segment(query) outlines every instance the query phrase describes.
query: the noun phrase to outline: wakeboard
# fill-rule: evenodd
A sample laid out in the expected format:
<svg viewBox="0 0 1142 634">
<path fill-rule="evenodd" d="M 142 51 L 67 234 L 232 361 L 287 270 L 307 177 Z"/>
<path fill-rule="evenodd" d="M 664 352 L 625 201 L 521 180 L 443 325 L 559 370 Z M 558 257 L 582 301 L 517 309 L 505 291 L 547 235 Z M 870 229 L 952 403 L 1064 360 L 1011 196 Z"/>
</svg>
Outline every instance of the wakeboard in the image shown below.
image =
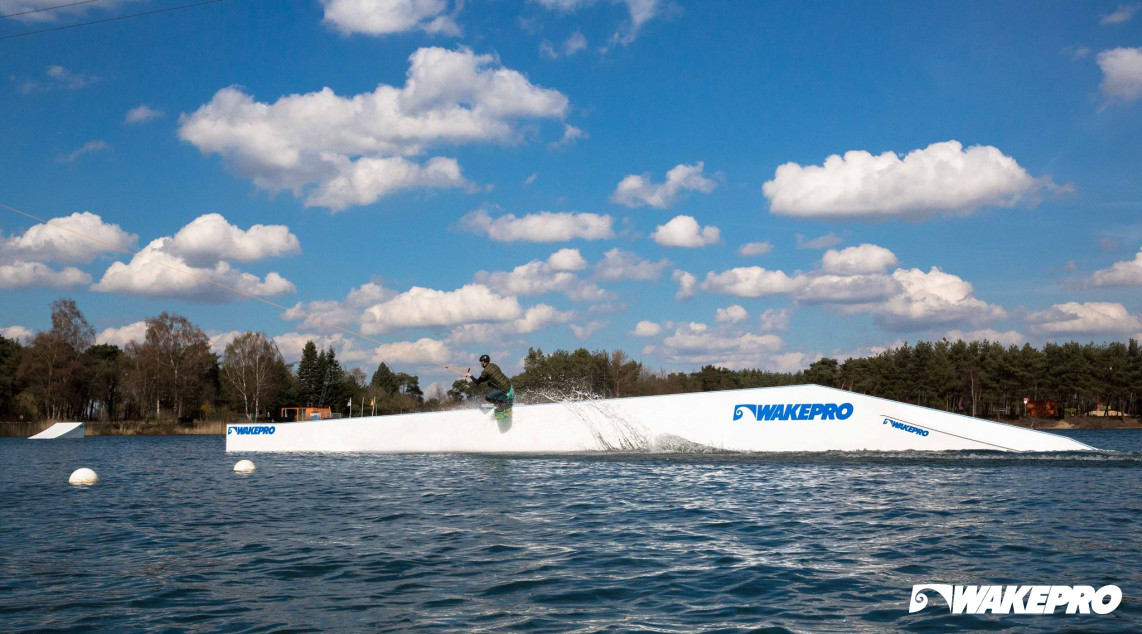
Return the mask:
<svg viewBox="0 0 1142 634">
<path fill-rule="evenodd" d="M 512 407 L 501 408 L 489 406 L 481 406 L 481 410 L 488 413 L 493 419 L 500 420 L 510 419 L 512 415 Z"/>
</svg>

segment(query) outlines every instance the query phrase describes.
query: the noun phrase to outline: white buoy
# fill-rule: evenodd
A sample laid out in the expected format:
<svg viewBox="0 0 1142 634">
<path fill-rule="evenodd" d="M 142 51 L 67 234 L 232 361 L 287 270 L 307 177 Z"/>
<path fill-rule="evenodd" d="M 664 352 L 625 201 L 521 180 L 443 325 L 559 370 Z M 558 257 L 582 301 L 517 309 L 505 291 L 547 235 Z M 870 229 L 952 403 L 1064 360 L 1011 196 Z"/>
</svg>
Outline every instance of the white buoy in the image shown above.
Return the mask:
<svg viewBox="0 0 1142 634">
<path fill-rule="evenodd" d="M 234 469 L 235 472 L 246 473 L 250 473 L 256 470 L 255 466 L 253 462 L 249 460 L 241 460 L 235 464 Z"/>
<path fill-rule="evenodd" d="M 69 483 L 75 485 L 88 485 L 97 483 L 99 479 L 97 475 L 92 469 L 86 468 L 80 468 L 73 472 L 69 478 Z"/>
</svg>

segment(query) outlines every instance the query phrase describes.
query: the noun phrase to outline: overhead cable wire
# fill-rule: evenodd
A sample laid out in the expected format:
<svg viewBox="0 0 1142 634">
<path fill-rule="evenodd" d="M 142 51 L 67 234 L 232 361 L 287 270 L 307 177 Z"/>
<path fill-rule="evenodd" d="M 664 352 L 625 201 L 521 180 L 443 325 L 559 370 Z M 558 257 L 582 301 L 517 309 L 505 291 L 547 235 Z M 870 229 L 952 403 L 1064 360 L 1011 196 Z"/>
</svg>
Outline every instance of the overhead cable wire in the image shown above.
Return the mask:
<svg viewBox="0 0 1142 634">
<path fill-rule="evenodd" d="M 0 18 L 7 18 L 36 13 L 61 9 L 101 1 L 103 0 L 79 0 L 79 1 L 66 4 L 27 10 L 20 12 L 3 15 L 0 15 Z"/>
<path fill-rule="evenodd" d="M 158 14 L 228 1 L 229 0 L 202 0 L 204 1 L 187 4 L 131 14 L 74 24 L 8 35 L 0 36 L 0 40 L 29 36 L 99 24 Z"/>
<path fill-rule="evenodd" d="M 408 356 L 464 376 L 465 373 L 456 368 L 442 364 L 414 351 L 395 344 L 377 340 L 358 331 L 325 321 L 302 311 L 293 309 L 239 289 L 216 281 L 204 276 L 142 254 L 141 250 L 137 251 L 94 237 L 39 217 L 28 212 L 0 203 L 0 207 L 37 221 L 43 224 L 72 234 L 110 249 L 131 255 L 149 263 L 154 264 L 185 275 L 200 281 L 287 312 L 291 312 L 313 322 L 360 338 L 378 345 L 391 348 Z"/>
</svg>

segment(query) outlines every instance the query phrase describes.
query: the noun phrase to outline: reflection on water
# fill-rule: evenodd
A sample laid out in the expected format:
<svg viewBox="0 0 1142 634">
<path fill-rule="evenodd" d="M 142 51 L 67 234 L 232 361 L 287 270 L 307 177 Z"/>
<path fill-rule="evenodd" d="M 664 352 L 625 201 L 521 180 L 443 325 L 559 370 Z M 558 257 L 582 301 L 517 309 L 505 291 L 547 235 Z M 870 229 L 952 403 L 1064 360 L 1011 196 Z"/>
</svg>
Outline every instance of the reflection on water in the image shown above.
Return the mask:
<svg viewBox="0 0 1142 634">
<path fill-rule="evenodd" d="M 986 629 L 1004 631 L 1129 631 L 1142 625 L 1142 433 L 1072 432 L 1077 439 L 1112 451 L 1095 454 L 1014 455 L 998 453 L 741 455 L 737 454 L 615 453 L 555 456 L 224 454 L 222 438 L 97 438 L 55 443 L 0 439 L 0 629 L 273 631 L 278 630 L 655 630 L 681 631 L 766 628 L 793 631 L 849 631 Z M 1126 598 L 1110 616 L 950 616 L 942 605 L 909 616 L 907 606 L 912 584 L 1119 584 Z M 69 486 L 66 476 L 81 465 L 96 469 L 102 482 L 92 487 Z M 257 462 L 255 474 L 235 474 L 231 466 L 245 456 Z"/>
</svg>

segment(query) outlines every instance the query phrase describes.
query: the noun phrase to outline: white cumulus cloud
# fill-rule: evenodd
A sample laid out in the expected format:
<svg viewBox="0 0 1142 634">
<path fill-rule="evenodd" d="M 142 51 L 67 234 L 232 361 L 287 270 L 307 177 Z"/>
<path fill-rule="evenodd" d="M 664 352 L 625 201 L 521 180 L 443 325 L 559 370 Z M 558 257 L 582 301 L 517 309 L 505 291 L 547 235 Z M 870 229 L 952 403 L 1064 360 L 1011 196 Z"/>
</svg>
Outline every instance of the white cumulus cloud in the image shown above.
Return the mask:
<svg viewBox="0 0 1142 634">
<path fill-rule="evenodd" d="M 1070 302 L 1056 305 L 1049 309 L 1028 315 L 1026 320 L 1034 333 L 1049 335 L 1103 334 L 1121 334 L 1138 332 L 1142 327 L 1142 318 L 1134 314 L 1130 314 L 1122 304 L 1107 302 L 1089 302 L 1085 303 Z"/>
<path fill-rule="evenodd" d="M 14 326 L 0 327 L 0 336 L 13 340 L 23 342 L 33 337 L 35 333 L 28 328 L 18 325 L 12 325 Z"/>
<path fill-rule="evenodd" d="M 1000 307 L 991 305 L 975 297 L 973 286 L 956 275 L 943 272 L 937 267 L 933 267 L 926 273 L 918 269 L 898 269 L 891 276 L 900 286 L 900 291 L 885 301 L 851 308 L 851 312 L 872 312 L 881 326 L 894 330 L 916 330 L 944 325 L 963 324 L 973 324 L 1004 317 L 1007 313 Z"/>
<path fill-rule="evenodd" d="M 725 308 L 717 308 L 715 320 L 718 323 L 736 323 L 745 320 L 748 316 L 748 312 L 741 306 L 736 304 Z"/>
<path fill-rule="evenodd" d="M 300 241 L 285 225 L 253 225 L 247 231 L 230 224 L 221 214 L 211 213 L 200 216 L 178 231 L 173 238 L 165 247 L 168 253 L 180 257 L 195 266 L 208 266 L 223 260 L 246 262 L 300 253 Z"/>
<path fill-rule="evenodd" d="M 657 244 L 663 246 L 693 248 L 703 247 L 720 242 L 720 231 L 717 227 L 711 226 L 701 227 L 694 217 L 685 215 L 678 215 L 664 225 L 659 225 L 656 230 L 651 236 Z"/>
<path fill-rule="evenodd" d="M 502 66 L 493 55 L 478 55 L 467 49 L 449 50 L 435 47 L 419 49 L 410 56 L 407 80 L 402 88 L 381 84 L 373 91 L 343 98 L 328 88 L 315 92 L 283 96 L 273 103 L 261 103 L 235 86 L 222 89 L 193 113 L 180 115 L 179 136 L 206 154 L 220 154 L 239 174 L 252 180 L 257 187 L 272 191 L 287 189 L 310 204 L 339 209 L 349 205 L 364 204 L 395 191 L 412 187 L 450 187 L 466 185 L 454 160 L 436 156 L 416 166 L 407 157 L 420 155 L 437 146 L 482 143 L 515 143 L 523 140 L 523 120 L 564 119 L 569 107 L 568 98 L 558 91 L 534 85 L 522 73 Z M 381 160 L 399 158 L 405 162 Z"/>
<path fill-rule="evenodd" d="M 1005 331 L 1001 332 L 993 329 L 985 329 L 966 332 L 957 329 L 949 331 L 944 337 L 952 342 L 960 340 L 967 342 L 981 342 L 986 341 L 1000 344 L 1006 346 L 1021 346 L 1028 342 L 1027 337 L 1016 331 Z"/>
<path fill-rule="evenodd" d="M 869 313 L 885 328 L 904 331 L 926 329 L 938 326 L 972 325 L 1006 316 L 1005 310 L 975 297 L 972 285 L 955 275 L 943 272 L 935 266 L 928 273 L 917 269 L 898 269 L 889 274 L 874 271 L 885 268 L 895 258 L 888 252 L 872 245 L 863 245 L 851 254 L 868 254 L 872 259 L 850 258 L 837 251 L 825 267 L 838 272 L 817 271 L 790 275 L 782 271 L 756 267 L 739 267 L 720 272 L 709 272 L 699 287 L 704 291 L 749 298 L 777 295 L 786 295 L 800 302 L 831 305 L 843 314 Z M 787 321 L 787 316 L 773 314 L 774 322 Z"/>
<path fill-rule="evenodd" d="M 448 14 L 450 8 L 448 0 L 321 0 L 324 10 L 324 21 L 343 34 L 386 35 L 411 31 L 422 31 L 430 34 L 459 35 L 460 30 L 452 16 Z"/>
<path fill-rule="evenodd" d="M 775 294 L 791 293 L 801 287 L 802 283 L 796 278 L 792 278 L 782 271 L 770 270 L 756 267 L 738 267 L 719 273 L 709 272 L 705 280 L 701 285 L 701 289 L 709 292 L 722 293 L 743 297 L 755 298 Z"/>
<path fill-rule="evenodd" d="M 569 260 L 579 252 L 573 250 L 562 250 L 554 254 L 546 261 L 534 260 L 526 264 L 516 267 L 510 272 L 499 271 L 495 272 L 477 271 L 474 280 L 498 293 L 515 296 L 527 296 L 540 295 L 552 292 L 562 292 L 574 301 L 599 301 L 608 297 L 607 293 L 595 285 L 580 279 L 576 274 L 553 265 L 553 260 L 563 266 L 568 264 L 582 268 L 586 264 L 579 255 L 580 263 Z M 574 251 L 573 255 L 565 252 Z"/>
<path fill-rule="evenodd" d="M 890 250 L 876 245 L 866 243 L 858 246 L 850 247 L 840 250 L 829 250 L 822 256 L 822 270 L 827 273 L 842 275 L 852 275 L 876 273 L 882 273 L 889 268 L 898 264 L 897 258 Z"/>
<path fill-rule="evenodd" d="M 1104 75 L 1104 79 L 1100 85 L 1101 91 L 1111 99 L 1128 102 L 1142 98 L 1142 47 L 1134 48 L 1117 48 L 1101 52 L 1097 57 L 1097 62 Z"/>
<path fill-rule="evenodd" d="M 1142 248 L 1132 260 L 1116 263 L 1109 268 L 1095 271 L 1087 281 L 1086 285 L 1095 287 L 1114 286 L 1142 286 Z"/>
<path fill-rule="evenodd" d="M 555 324 L 566 323 L 574 317 L 574 311 L 560 311 L 546 304 L 538 304 L 527 309 L 520 318 L 510 321 L 495 323 L 484 323 L 464 324 L 453 329 L 448 338 L 449 343 L 470 343 L 501 342 L 508 338 L 545 329 Z"/>
<path fill-rule="evenodd" d="M 657 336 L 663 328 L 657 323 L 645 320 L 642 320 L 637 323 L 632 333 L 636 336 L 647 337 Z"/>
<path fill-rule="evenodd" d="M 402 328 L 420 327 L 451 326 L 468 323 L 507 321 L 518 319 L 524 312 L 516 297 L 498 295 L 486 286 L 479 284 L 470 284 L 454 291 L 444 291 L 414 286 L 407 291 L 365 310 L 362 326 L 364 334 L 374 334 Z"/>
<path fill-rule="evenodd" d="M 694 365 L 713 365 L 730 368 L 754 368 L 771 366 L 773 353 L 781 349 L 784 343 L 780 336 L 769 334 L 741 333 L 725 332 L 711 328 L 705 324 L 690 322 L 681 325 L 669 336 L 663 340 L 662 352 L 668 360 Z"/>
<path fill-rule="evenodd" d="M 294 293 L 297 287 L 276 272 L 270 272 L 264 278 L 232 268 L 230 261 L 249 261 L 297 252 L 297 239 L 283 226 L 256 225 L 246 232 L 230 224 L 219 214 L 208 214 L 198 218 L 183 228 L 173 237 L 162 237 L 152 241 L 132 258 L 129 263 L 115 262 L 105 272 L 99 282 L 90 288 L 97 291 L 154 297 L 175 297 L 213 302 L 224 302 L 236 299 L 239 293 L 266 297 Z M 223 285 L 240 292 L 236 293 L 218 285 Z"/>
<path fill-rule="evenodd" d="M 594 240 L 615 238 L 612 216 L 589 213 L 575 213 L 543 211 L 519 217 L 508 214 L 493 219 L 485 210 L 477 210 L 465 215 L 460 221 L 460 227 L 501 242 L 557 242 L 577 239 Z"/>
<path fill-rule="evenodd" d="M 298 327 L 300 330 L 330 333 L 336 332 L 339 327 L 354 330 L 359 329 L 365 309 L 388 300 L 397 295 L 397 292 L 386 288 L 379 284 L 371 282 L 351 290 L 344 301 L 320 300 L 297 304 L 282 314 L 284 320 L 304 320 Z"/>
<path fill-rule="evenodd" d="M 132 342 L 144 342 L 147 329 L 147 325 L 146 321 L 139 321 L 120 327 L 109 327 L 96 334 L 96 344 L 108 344 L 117 346 L 123 348 L 128 344 Z"/>
<path fill-rule="evenodd" d="M 955 140 L 930 144 L 927 148 L 912 151 L 902 158 L 891 151 L 877 156 L 858 150 L 828 157 L 823 165 L 802 166 L 795 163 L 787 163 L 777 168 L 774 179 L 763 184 L 764 195 L 770 200 L 771 213 L 804 218 L 859 218 L 922 217 L 940 213 L 967 213 L 983 206 L 1011 207 L 1034 192 L 1044 184 L 1033 178 L 1013 159 L 992 146 L 975 146 L 965 149 Z"/>
<path fill-rule="evenodd" d="M 232 301 L 242 294 L 266 297 L 277 296 L 296 292 L 296 287 L 276 272 L 270 272 L 263 278 L 234 269 L 228 262 L 222 261 L 207 267 L 194 267 L 182 258 L 170 254 L 167 247 L 171 238 L 160 238 L 151 242 L 127 263 L 115 262 L 106 271 L 99 282 L 90 288 L 95 291 L 153 297 L 180 298 L 212 302 Z M 240 292 L 236 293 L 216 285 L 223 285 Z"/>
<path fill-rule="evenodd" d="M 27 229 L 23 234 L 6 237 L 0 236 L 0 261 L 17 259 L 71 263 L 87 263 L 104 253 L 134 248 L 138 236 L 123 231 L 119 225 L 104 222 L 99 215 L 88 212 L 77 212 L 65 217 L 51 219 L 46 223 L 39 223 Z"/>
<path fill-rule="evenodd" d="M 84 272 L 73 267 L 67 267 L 61 270 L 56 270 L 47 265 L 40 262 L 17 262 L 10 264 L 0 264 L 0 288 L 8 290 L 22 289 L 35 287 L 68 288 L 90 283 L 92 277 Z"/>
<path fill-rule="evenodd" d="M 664 183 L 652 183 L 649 174 L 635 175 L 628 175 L 621 180 L 611 197 L 613 202 L 630 207 L 639 207 L 648 205 L 657 208 L 667 208 L 673 205 L 685 191 L 711 192 L 717 186 L 715 181 L 702 175 L 705 163 L 699 162 L 693 165 L 680 164 L 670 170 Z"/>
<path fill-rule="evenodd" d="M 560 271 L 575 271 L 585 269 L 588 265 L 578 249 L 565 248 L 557 251 L 550 256 L 547 261 L 553 270 Z"/>
<path fill-rule="evenodd" d="M 649 281 L 658 279 L 670 264 L 669 260 L 664 259 L 657 262 L 652 262 L 630 252 L 616 248 L 605 252 L 603 259 L 596 264 L 595 273 L 598 278 L 607 281 L 631 280 L 642 281 Z"/>
<path fill-rule="evenodd" d="M 759 318 L 761 332 L 784 330 L 788 329 L 789 323 L 789 310 L 784 308 L 778 309 L 771 309 L 765 310 Z"/>
<path fill-rule="evenodd" d="M 353 162 L 345 157 L 336 157 L 332 162 L 337 165 L 337 175 L 323 182 L 306 197 L 305 207 L 324 207 L 336 212 L 348 207 L 372 204 L 381 198 L 401 190 L 419 188 L 470 188 L 474 186 L 462 176 L 460 164 L 453 158 L 435 157 L 427 161 L 423 166 L 401 157 L 373 158 L 361 158 Z"/>
<path fill-rule="evenodd" d="M 839 275 L 825 273 L 819 274 L 794 276 L 797 287 L 792 294 L 795 299 L 808 303 L 843 304 L 856 304 L 884 300 L 902 291 L 899 283 L 890 276 L 882 274 L 861 274 Z"/>
<path fill-rule="evenodd" d="M 698 281 L 695 275 L 686 271 L 680 270 L 675 270 L 672 274 L 672 280 L 680 286 L 674 298 L 680 301 L 693 297 L 698 286 Z"/>
</svg>

